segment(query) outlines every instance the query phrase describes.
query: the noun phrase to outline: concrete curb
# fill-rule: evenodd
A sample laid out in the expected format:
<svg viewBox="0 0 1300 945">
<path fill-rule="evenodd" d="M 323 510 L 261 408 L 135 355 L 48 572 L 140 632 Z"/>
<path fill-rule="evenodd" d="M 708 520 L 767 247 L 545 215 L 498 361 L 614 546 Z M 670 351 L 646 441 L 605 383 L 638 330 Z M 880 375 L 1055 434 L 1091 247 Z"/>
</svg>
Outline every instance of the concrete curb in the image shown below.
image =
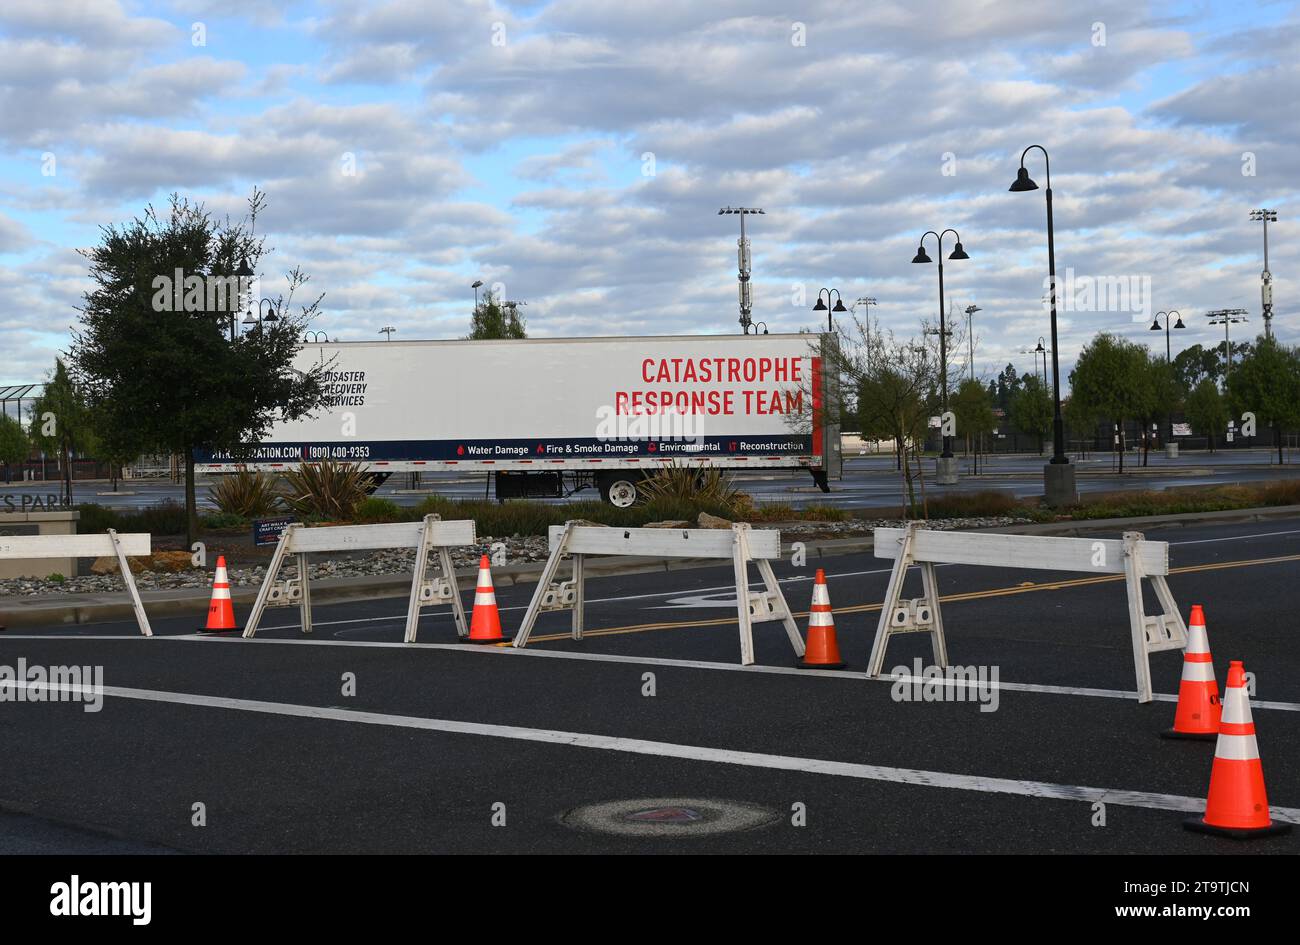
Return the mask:
<svg viewBox="0 0 1300 945">
<path fill-rule="evenodd" d="M 1177 528 L 1188 524 L 1257 522 L 1283 518 L 1300 518 L 1300 505 L 1278 507 L 1033 524 L 972 529 L 968 531 L 1072 537 L 1107 532 Z M 97 593 L 35 598 L 30 602 L 0 603 L 0 626 L 52 626 L 133 619 L 133 612 L 124 590 L 117 594 Z M 311 583 L 313 601 L 341 602 L 406 597 L 410 590 L 411 577 L 402 575 L 327 578 Z M 720 566 L 715 559 L 667 559 L 643 557 L 591 558 L 586 564 L 588 576 L 611 576 Z M 210 589 L 147 590 L 140 595 L 150 618 L 206 613 L 210 598 Z M 809 561 L 873 551 L 872 536 L 842 539 L 809 539 L 804 542 Z M 535 583 L 544 567 L 544 561 L 493 568 L 495 586 L 510 586 Z M 256 599 L 257 587 L 232 588 L 232 600 L 246 609 Z M 463 588 L 472 584 L 477 568 L 457 570 Z"/>
</svg>

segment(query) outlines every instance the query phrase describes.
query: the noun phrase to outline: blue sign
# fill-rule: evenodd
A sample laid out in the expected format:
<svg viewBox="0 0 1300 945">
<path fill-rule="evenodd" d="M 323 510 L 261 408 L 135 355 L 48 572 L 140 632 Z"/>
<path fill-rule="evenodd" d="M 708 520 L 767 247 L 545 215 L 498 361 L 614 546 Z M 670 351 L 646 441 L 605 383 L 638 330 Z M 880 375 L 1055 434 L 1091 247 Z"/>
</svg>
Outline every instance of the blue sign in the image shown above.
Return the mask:
<svg viewBox="0 0 1300 945">
<path fill-rule="evenodd" d="M 258 520 L 253 521 L 253 539 L 256 546 L 276 544 L 285 529 L 296 521 L 292 516 Z"/>
</svg>

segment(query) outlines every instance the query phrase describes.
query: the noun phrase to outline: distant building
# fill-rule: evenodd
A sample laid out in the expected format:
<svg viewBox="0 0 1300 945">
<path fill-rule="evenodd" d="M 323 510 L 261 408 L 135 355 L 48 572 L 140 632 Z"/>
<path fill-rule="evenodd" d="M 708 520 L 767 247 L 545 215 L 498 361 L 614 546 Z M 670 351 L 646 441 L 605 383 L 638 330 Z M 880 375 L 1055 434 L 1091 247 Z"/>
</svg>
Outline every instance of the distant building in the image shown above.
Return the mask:
<svg viewBox="0 0 1300 945">
<path fill-rule="evenodd" d="M 0 413 L 18 420 L 25 429 L 29 427 L 30 421 L 27 415 L 30 404 L 40 397 L 45 387 L 44 383 L 34 383 L 4 386 L 0 386 Z"/>
</svg>

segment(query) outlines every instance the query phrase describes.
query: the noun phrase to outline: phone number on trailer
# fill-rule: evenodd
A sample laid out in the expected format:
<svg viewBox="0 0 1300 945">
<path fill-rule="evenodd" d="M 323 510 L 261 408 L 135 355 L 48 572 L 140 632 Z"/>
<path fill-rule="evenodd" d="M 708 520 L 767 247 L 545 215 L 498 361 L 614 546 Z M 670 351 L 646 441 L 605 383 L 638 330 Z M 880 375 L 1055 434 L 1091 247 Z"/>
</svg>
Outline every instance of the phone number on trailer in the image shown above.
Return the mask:
<svg viewBox="0 0 1300 945">
<path fill-rule="evenodd" d="M 365 459 L 370 457 L 370 448 L 366 446 L 313 446 L 306 449 L 307 459 Z"/>
</svg>

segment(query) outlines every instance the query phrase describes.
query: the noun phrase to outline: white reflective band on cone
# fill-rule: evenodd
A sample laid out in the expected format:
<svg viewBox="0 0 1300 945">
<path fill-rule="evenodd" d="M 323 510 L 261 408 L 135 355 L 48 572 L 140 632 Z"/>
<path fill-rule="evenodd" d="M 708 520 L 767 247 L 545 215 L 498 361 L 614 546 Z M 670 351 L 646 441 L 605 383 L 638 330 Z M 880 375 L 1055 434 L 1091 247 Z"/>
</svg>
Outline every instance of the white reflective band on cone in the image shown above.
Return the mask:
<svg viewBox="0 0 1300 945">
<path fill-rule="evenodd" d="M 1184 652 L 1198 654 L 1210 654 L 1209 645 L 1205 626 L 1193 624 L 1188 629 L 1188 639 Z"/>
<path fill-rule="evenodd" d="M 1198 662 L 1184 661 L 1181 679 L 1184 681 L 1211 682 L 1215 681 L 1213 665 L 1207 662 Z"/>
<path fill-rule="evenodd" d="M 1222 724 L 1249 724 L 1253 721 L 1245 689 L 1241 687 L 1227 689 L 1223 701 L 1221 720 Z"/>
<path fill-rule="evenodd" d="M 813 594 L 812 603 L 814 606 L 819 605 L 824 605 L 829 606 L 830 603 L 826 584 L 815 584 Z"/>
<path fill-rule="evenodd" d="M 1217 759 L 1241 761 L 1248 760 L 1259 760 L 1259 753 L 1255 735 L 1232 735 L 1219 732 L 1215 755 Z"/>
<path fill-rule="evenodd" d="M 227 600 L 231 599 L 231 593 L 229 587 L 218 587 L 213 590 L 212 599 L 217 600 Z"/>
<path fill-rule="evenodd" d="M 476 593 L 474 603 L 475 607 L 479 606 L 496 605 L 494 593 L 489 591 L 486 593 Z"/>
<path fill-rule="evenodd" d="M 810 613 L 809 622 L 809 627 L 832 627 L 834 626 L 832 613 L 824 611 L 814 611 Z"/>
</svg>

